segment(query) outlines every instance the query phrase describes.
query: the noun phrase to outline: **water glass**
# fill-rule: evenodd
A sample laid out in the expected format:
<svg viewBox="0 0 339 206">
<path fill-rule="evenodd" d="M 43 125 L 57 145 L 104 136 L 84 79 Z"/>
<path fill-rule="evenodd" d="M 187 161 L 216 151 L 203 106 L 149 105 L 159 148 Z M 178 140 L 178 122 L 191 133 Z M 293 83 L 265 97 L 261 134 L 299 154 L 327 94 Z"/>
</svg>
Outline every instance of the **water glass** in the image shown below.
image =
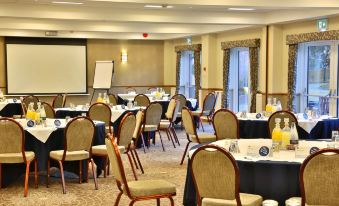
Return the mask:
<svg viewBox="0 0 339 206">
<path fill-rule="evenodd" d="M 65 120 L 67 124 L 70 120 L 70 116 L 66 116 L 65 119 Z"/>
<path fill-rule="evenodd" d="M 334 130 L 333 132 L 332 130 L 332 138 L 331 138 L 333 142 L 336 141 L 337 138 L 338 140 L 339 132 Z"/>
</svg>

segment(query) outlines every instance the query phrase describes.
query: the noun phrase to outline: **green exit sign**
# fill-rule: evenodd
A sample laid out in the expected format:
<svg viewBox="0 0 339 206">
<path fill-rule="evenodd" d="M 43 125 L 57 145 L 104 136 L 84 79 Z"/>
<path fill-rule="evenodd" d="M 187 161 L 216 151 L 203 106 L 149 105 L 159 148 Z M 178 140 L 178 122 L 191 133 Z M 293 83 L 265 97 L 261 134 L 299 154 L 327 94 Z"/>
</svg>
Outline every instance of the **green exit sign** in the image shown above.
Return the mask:
<svg viewBox="0 0 339 206">
<path fill-rule="evenodd" d="M 326 19 L 319 19 L 321 20 L 317 20 L 317 27 L 320 32 L 327 31 L 328 27 L 328 20 Z"/>
</svg>

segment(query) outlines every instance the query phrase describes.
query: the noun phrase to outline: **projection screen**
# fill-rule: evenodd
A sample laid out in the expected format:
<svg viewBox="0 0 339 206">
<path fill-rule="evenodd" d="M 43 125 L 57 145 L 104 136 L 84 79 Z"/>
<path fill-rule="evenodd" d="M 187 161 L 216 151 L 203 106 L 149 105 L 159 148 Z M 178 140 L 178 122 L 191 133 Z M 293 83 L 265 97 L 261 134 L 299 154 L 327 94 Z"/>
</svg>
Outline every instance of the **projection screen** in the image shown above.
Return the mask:
<svg viewBox="0 0 339 206">
<path fill-rule="evenodd" d="M 47 45 L 25 44 L 6 44 L 7 86 L 7 94 L 44 94 L 67 93 L 87 93 L 87 76 L 86 49 L 86 45 Z"/>
</svg>

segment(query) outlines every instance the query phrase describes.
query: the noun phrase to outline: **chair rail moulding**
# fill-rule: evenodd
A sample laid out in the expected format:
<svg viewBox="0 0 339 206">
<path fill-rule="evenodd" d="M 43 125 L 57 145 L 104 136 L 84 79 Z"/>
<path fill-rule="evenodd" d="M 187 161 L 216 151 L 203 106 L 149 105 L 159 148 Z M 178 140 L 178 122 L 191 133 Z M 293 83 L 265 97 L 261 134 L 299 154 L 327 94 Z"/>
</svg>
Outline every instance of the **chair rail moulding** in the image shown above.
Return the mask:
<svg viewBox="0 0 339 206">
<path fill-rule="evenodd" d="M 230 58 L 230 49 L 238 47 L 245 47 L 249 48 L 250 70 L 250 82 L 251 99 L 250 112 L 255 112 L 256 106 L 256 95 L 258 92 L 258 85 L 259 57 L 260 39 L 247 39 L 245 40 L 241 40 L 221 42 L 221 48 L 224 52 L 223 53 L 223 92 L 222 103 L 223 107 L 227 108 L 228 106 L 227 98 L 229 83 Z"/>
<path fill-rule="evenodd" d="M 201 60 L 200 62 L 201 55 L 201 51 L 202 45 L 200 44 L 193 44 L 191 45 L 181 45 L 175 46 L 175 52 L 177 53 L 176 64 L 176 94 L 180 93 L 179 92 L 180 86 L 180 70 L 181 64 L 180 66 L 181 55 L 182 51 L 193 51 L 194 53 L 194 65 L 195 85 L 195 97 L 198 101 L 199 97 L 199 91 L 201 88 L 201 83 L 200 85 L 201 79 Z"/>
</svg>

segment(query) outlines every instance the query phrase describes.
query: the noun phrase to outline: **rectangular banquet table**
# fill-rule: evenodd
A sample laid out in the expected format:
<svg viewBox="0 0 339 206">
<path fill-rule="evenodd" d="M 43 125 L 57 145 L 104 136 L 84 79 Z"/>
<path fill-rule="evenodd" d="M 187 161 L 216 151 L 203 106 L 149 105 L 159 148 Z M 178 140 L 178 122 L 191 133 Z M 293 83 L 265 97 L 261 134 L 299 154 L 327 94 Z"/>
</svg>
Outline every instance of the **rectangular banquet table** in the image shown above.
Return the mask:
<svg viewBox="0 0 339 206">
<path fill-rule="evenodd" d="M 282 153 L 280 157 L 272 158 L 250 158 L 246 156 L 246 148 L 241 147 L 242 141 L 246 145 L 254 145 L 261 141 L 272 141 L 267 139 L 241 139 L 243 140 L 238 140 L 241 154 L 232 154 L 235 158 L 239 169 L 240 177 L 240 193 L 248 193 L 260 195 L 265 199 L 273 199 L 279 202 L 279 205 L 285 205 L 285 200 L 291 197 L 300 197 L 299 180 L 299 172 L 301 164 L 305 158 L 293 158 L 294 154 L 293 151 Z M 196 192 L 191 174 L 191 169 L 188 162 L 185 185 L 184 189 L 183 202 L 183 206 L 196 206 Z M 311 144 L 316 145 L 320 148 L 323 148 L 327 146 L 327 142 L 313 141 L 301 141 L 300 144 L 306 145 Z M 224 139 L 210 144 L 215 144 L 224 148 Z M 192 147 L 188 155 L 191 156 L 195 150 L 202 145 L 197 145 Z"/>
<path fill-rule="evenodd" d="M 25 151 L 34 151 L 38 162 L 38 171 L 47 171 L 47 161 L 49 156 L 49 152 L 53 150 L 62 150 L 64 143 L 64 134 L 65 124 L 64 122 L 62 126 L 51 133 L 45 142 L 41 142 L 46 138 L 36 137 L 30 132 L 25 127 Z M 5 187 L 15 180 L 17 180 L 20 175 L 24 174 L 25 170 L 24 164 L 2 164 L 2 172 L 3 178 L 2 187 Z M 103 122 L 95 121 L 95 133 L 93 141 L 93 145 L 105 144 L 104 140 L 105 136 L 105 126 Z M 78 161 L 74 162 L 65 162 L 64 170 L 78 174 L 79 170 L 79 165 Z M 103 162 L 101 158 L 94 158 L 94 162 L 98 167 L 102 167 Z M 82 173 L 87 175 L 86 164 L 82 164 L 83 166 Z M 51 160 L 51 166 L 56 166 L 59 168 L 55 162 Z M 23 122 L 25 120 L 17 120 Z M 30 164 L 32 166 L 35 164 Z M 63 120 L 59 120 L 62 122 Z M 31 170 L 34 168 L 32 167 Z"/>
<path fill-rule="evenodd" d="M 4 100 L 6 101 L 0 102 L 0 116 L 5 117 L 13 117 L 15 115 L 22 115 L 22 109 L 20 100 L 8 99 Z"/>
</svg>

